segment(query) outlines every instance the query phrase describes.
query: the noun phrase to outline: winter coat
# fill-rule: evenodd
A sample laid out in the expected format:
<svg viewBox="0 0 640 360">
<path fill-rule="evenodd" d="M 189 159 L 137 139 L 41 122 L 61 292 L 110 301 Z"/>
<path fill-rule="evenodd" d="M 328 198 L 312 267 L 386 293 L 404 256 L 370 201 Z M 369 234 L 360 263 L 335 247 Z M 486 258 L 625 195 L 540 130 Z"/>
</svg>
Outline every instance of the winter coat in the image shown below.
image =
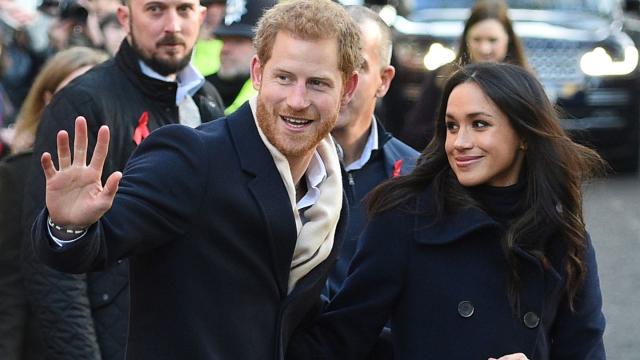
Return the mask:
<svg viewBox="0 0 640 360">
<path fill-rule="evenodd" d="M 175 125 L 162 128 L 145 140 L 132 157 L 124 173 L 113 207 L 81 238 L 61 249 L 51 245 L 44 210 L 33 227 L 33 237 L 39 255 L 50 266 L 66 271 L 84 272 L 115 264 L 122 257 L 129 256 L 131 283 L 131 322 L 126 358 L 135 360 L 154 359 L 282 360 L 291 334 L 301 324 L 316 316 L 320 305 L 320 292 L 342 242 L 348 207 L 342 206 L 330 256 L 312 269 L 289 292 L 288 281 L 298 233 L 289 195 L 271 154 L 260 137 L 249 104 L 245 105 L 228 117 L 202 126 L 195 130 Z"/>
<path fill-rule="evenodd" d="M 575 299 L 575 311 L 570 310 L 564 290 L 565 280 L 563 243 L 556 233 L 551 234 L 550 268 L 545 271 L 540 260 L 516 245 L 514 251 L 522 270 L 519 309 L 514 309 L 508 296 L 509 268 L 500 241 L 504 228 L 482 211 L 474 207 L 464 209 L 439 221 L 424 215 L 425 210 L 433 211 L 433 194 L 430 186 L 411 206 L 391 209 L 376 216 L 368 225 L 344 286 L 312 328 L 295 336 L 289 349 L 289 359 L 363 359 L 377 338 L 379 331 L 390 316 L 396 360 L 441 359 L 485 359 L 522 351 L 531 360 L 605 359 L 603 335 L 605 324 L 594 249 L 588 238 L 585 258 L 586 278 Z"/>
</svg>

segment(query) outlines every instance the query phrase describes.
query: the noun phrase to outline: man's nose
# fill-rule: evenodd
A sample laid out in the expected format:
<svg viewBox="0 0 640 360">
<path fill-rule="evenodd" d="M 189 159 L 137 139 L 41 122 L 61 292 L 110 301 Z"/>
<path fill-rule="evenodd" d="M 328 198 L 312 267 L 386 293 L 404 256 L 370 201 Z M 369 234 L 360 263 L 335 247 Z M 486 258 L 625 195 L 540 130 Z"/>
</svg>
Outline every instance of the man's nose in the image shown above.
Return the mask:
<svg viewBox="0 0 640 360">
<path fill-rule="evenodd" d="M 287 105 L 291 108 L 297 110 L 304 109 L 310 105 L 308 97 L 308 90 L 305 83 L 300 82 L 293 85 L 290 90 L 287 97 Z"/>
<path fill-rule="evenodd" d="M 167 12 L 164 20 L 164 31 L 170 33 L 180 32 L 181 30 L 181 20 L 179 15 L 176 9 L 172 9 L 168 11 Z"/>
</svg>

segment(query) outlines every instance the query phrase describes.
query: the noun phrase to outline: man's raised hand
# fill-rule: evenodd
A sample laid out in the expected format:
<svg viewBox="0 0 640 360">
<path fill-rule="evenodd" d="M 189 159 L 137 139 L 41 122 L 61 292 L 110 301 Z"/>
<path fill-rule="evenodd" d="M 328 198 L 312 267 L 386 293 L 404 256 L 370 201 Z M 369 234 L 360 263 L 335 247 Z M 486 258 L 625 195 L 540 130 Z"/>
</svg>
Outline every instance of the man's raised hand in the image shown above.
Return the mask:
<svg viewBox="0 0 640 360">
<path fill-rule="evenodd" d="M 51 154 L 46 152 L 42 154 L 41 163 L 46 179 L 46 204 L 51 220 L 56 224 L 84 228 L 88 227 L 98 221 L 100 217 L 110 209 L 122 176 L 121 172 L 115 172 L 109 176 L 103 187 L 101 177 L 108 150 L 109 138 L 109 130 L 107 126 L 102 126 L 99 130 L 96 144 L 90 164 L 86 165 L 88 141 L 86 119 L 80 116 L 75 120 L 75 137 L 73 155 L 72 160 L 69 140 L 69 136 L 65 130 L 57 133 L 57 148 L 59 164 L 57 171 L 52 160 Z"/>
</svg>

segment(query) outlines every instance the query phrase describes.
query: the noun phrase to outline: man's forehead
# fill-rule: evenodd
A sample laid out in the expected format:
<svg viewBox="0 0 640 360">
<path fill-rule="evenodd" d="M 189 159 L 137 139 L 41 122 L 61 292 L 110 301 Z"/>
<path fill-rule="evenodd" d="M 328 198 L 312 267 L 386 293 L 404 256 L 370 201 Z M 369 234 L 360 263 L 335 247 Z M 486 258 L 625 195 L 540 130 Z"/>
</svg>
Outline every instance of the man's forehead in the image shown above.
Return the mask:
<svg viewBox="0 0 640 360">
<path fill-rule="evenodd" d="M 129 4 L 143 5 L 152 4 L 165 4 L 169 5 L 184 4 L 194 4 L 199 5 L 201 1 L 197 0 L 127 0 Z"/>
<path fill-rule="evenodd" d="M 342 74 L 338 66 L 337 51 L 337 39 L 333 38 L 309 39 L 304 39 L 293 36 L 289 33 L 285 32 L 277 35 L 273 48 L 273 52 L 271 56 L 264 66 L 269 72 L 278 73 L 285 73 L 300 79 L 322 79 L 338 83 L 342 78 Z M 323 49 L 321 57 L 314 50 Z"/>
</svg>

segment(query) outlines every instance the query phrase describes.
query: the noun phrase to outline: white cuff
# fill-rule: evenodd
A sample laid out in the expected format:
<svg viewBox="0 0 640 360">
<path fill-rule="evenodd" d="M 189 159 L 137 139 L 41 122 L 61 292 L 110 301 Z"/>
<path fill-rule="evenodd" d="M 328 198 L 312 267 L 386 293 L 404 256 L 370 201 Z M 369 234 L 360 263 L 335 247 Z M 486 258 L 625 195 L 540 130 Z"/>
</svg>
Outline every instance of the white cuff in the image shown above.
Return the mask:
<svg viewBox="0 0 640 360">
<path fill-rule="evenodd" d="M 69 240 L 62 240 L 54 236 L 49 226 L 47 226 L 47 229 L 50 237 L 59 247 L 63 247 L 80 239 L 87 233 L 87 230 L 85 230 L 76 238 Z"/>
</svg>

